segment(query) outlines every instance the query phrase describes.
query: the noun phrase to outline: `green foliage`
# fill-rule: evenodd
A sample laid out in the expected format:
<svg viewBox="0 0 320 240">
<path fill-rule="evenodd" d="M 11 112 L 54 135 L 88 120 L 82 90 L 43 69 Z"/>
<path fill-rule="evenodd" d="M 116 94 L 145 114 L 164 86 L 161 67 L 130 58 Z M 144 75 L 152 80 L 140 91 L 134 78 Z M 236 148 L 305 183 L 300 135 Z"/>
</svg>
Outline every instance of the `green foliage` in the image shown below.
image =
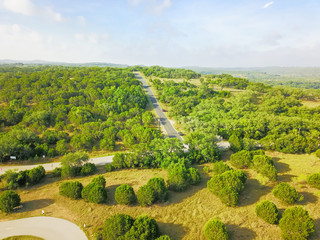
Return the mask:
<svg viewBox="0 0 320 240">
<path fill-rule="evenodd" d="M 82 151 L 77 151 L 79 152 L 71 153 L 70 153 L 64 156 L 61 160 L 61 164 L 62 168 L 61 175 L 62 178 L 73 177 L 74 177 L 80 174 L 82 165 L 89 160 L 88 154 Z"/>
<path fill-rule="evenodd" d="M 91 181 L 91 183 L 93 183 L 105 188 L 106 182 L 105 178 L 101 175 L 98 176 L 94 177 L 93 177 Z"/>
<path fill-rule="evenodd" d="M 229 138 L 228 140 L 230 144 L 230 148 L 233 152 L 237 152 L 243 149 L 243 143 L 241 139 L 235 134 L 232 134 Z"/>
<path fill-rule="evenodd" d="M 90 182 L 87 186 L 86 185 L 83 189 L 81 194 L 82 198 L 90 202 L 101 204 L 99 203 L 105 203 L 107 199 L 107 192 L 105 188 L 98 184 Z"/>
<path fill-rule="evenodd" d="M 265 200 L 256 205 L 255 210 L 256 215 L 261 218 L 268 223 L 273 224 L 277 223 L 279 218 L 279 213 L 278 209 L 274 203 L 268 200 Z"/>
<path fill-rule="evenodd" d="M 160 234 L 158 225 L 155 220 L 147 216 L 140 216 L 134 221 L 133 225 L 129 231 L 125 234 L 125 239 L 128 240 L 152 240 L 157 238 Z"/>
<path fill-rule="evenodd" d="M 81 193 L 83 189 L 83 185 L 79 182 L 77 181 L 73 181 L 75 182 L 63 182 L 59 187 L 59 194 L 63 196 L 65 196 L 72 199 L 77 199 L 81 198 Z"/>
<path fill-rule="evenodd" d="M 192 168 L 192 167 L 188 169 L 189 171 L 189 179 L 191 180 L 189 180 L 191 185 L 195 185 L 201 182 L 201 177 L 198 169 Z"/>
<path fill-rule="evenodd" d="M 115 168 L 112 164 L 109 164 L 105 165 L 105 168 L 106 172 L 110 172 L 115 170 Z"/>
<path fill-rule="evenodd" d="M 300 207 L 293 207 L 285 210 L 279 222 L 279 226 L 281 230 L 282 234 L 282 237 L 286 240 L 291 240 L 296 239 L 303 240 L 307 240 L 312 232 L 314 232 L 314 223 L 313 219 L 309 217 L 308 211 L 304 210 L 303 208 L 299 206 Z"/>
<path fill-rule="evenodd" d="M 169 166 L 168 171 L 168 178 L 167 182 L 169 189 L 173 190 L 174 191 L 182 191 L 186 189 L 189 186 L 190 182 L 190 177 L 189 172 L 184 163 L 182 162 L 178 162 L 180 163 L 176 163 Z"/>
<path fill-rule="evenodd" d="M 226 164 L 222 161 L 220 161 L 218 162 L 213 163 L 213 169 L 212 171 L 214 175 L 218 174 L 218 175 L 230 170 L 232 169 Z"/>
<path fill-rule="evenodd" d="M 203 230 L 205 237 L 209 240 L 218 240 L 216 239 L 223 240 L 227 240 L 229 239 L 229 235 L 227 230 L 225 226 L 220 220 L 216 219 L 210 219 L 205 225 Z"/>
<path fill-rule="evenodd" d="M 270 181 L 276 181 L 277 177 L 277 171 L 272 160 L 272 158 L 265 155 L 255 155 L 253 156 L 252 165 L 253 169 L 254 169 L 263 176 L 267 177 Z"/>
<path fill-rule="evenodd" d="M 297 192 L 295 188 L 286 183 L 282 182 L 281 182 L 274 188 L 272 192 L 274 196 L 281 200 L 282 201 L 287 204 L 292 204 L 298 201 L 304 200 L 303 199 L 303 195 L 301 195 Z"/>
<path fill-rule="evenodd" d="M 307 178 L 307 182 L 309 185 L 318 189 L 320 189 L 320 173 L 315 173 L 311 175 Z"/>
<path fill-rule="evenodd" d="M 96 168 L 95 164 L 91 163 L 85 163 L 81 168 L 80 175 L 85 176 L 94 174 L 97 170 L 97 166 Z"/>
<path fill-rule="evenodd" d="M 154 240 L 171 240 L 171 238 L 167 235 L 163 235 L 159 237 Z"/>
<path fill-rule="evenodd" d="M 105 240 L 125 239 L 124 238 L 125 234 L 130 230 L 134 222 L 134 220 L 131 216 L 123 214 L 116 214 L 110 217 L 111 218 L 106 219 L 102 234 Z"/>
<path fill-rule="evenodd" d="M 15 192 L 11 190 L 7 190 L 2 193 L 0 197 L 0 210 L 6 213 L 12 212 L 14 208 L 20 205 L 21 200 L 19 195 Z"/>
<path fill-rule="evenodd" d="M 41 166 L 39 166 L 28 171 L 27 172 L 27 178 L 26 182 L 33 185 L 38 183 L 43 179 L 45 175 L 45 171 L 44 167 L 40 165 Z"/>
<path fill-rule="evenodd" d="M 149 185 L 145 185 L 140 187 L 137 193 L 137 199 L 140 205 L 143 206 L 148 206 L 153 204 L 156 200 L 157 194 L 153 188 L 153 187 Z"/>
<path fill-rule="evenodd" d="M 234 167 L 242 169 L 243 168 L 249 168 L 251 165 L 251 156 L 250 152 L 246 150 L 241 150 L 243 151 L 240 151 L 231 155 L 230 158 L 230 162 Z"/>
<path fill-rule="evenodd" d="M 56 167 L 52 172 L 52 176 L 55 177 L 61 177 L 62 168 L 58 167 Z"/>
<path fill-rule="evenodd" d="M 147 183 L 147 186 L 150 186 L 153 190 L 155 193 L 155 201 L 165 202 L 168 198 L 168 190 L 165 184 L 165 182 L 163 178 L 155 177 L 150 179 L 149 179 Z"/>
<path fill-rule="evenodd" d="M 210 191 L 211 192 L 219 197 L 223 203 L 224 203 L 228 206 L 235 206 L 238 204 L 239 198 L 239 194 L 243 191 L 245 182 L 246 182 L 246 176 L 242 171 L 238 171 L 230 170 L 218 175 L 213 175 L 213 177 L 207 182 L 207 186 Z"/>
<path fill-rule="evenodd" d="M 136 201 L 136 197 L 133 189 L 130 185 L 126 184 L 123 184 L 116 188 L 115 193 L 115 200 L 116 200 L 118 204 L 123 204 L 128 205 L 132 204 Z"/>
<path fill-rule="evenodd" d="M 320 149 L 317 149 L 315 153 L 315 154 L 319 159 L 320 157 Z"/>
</svg>

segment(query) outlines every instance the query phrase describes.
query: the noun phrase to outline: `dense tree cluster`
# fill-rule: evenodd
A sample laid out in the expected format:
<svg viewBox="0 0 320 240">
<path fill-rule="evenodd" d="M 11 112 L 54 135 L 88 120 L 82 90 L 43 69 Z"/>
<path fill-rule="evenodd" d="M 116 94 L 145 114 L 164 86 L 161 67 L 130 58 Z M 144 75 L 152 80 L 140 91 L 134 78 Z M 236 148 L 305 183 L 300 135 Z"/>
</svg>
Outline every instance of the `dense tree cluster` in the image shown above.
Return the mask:
<svg viewBox="0 0 320 240">
<path fill-rule="evenodd" d="M 40 165 L 40 166 L 34 168 L 29 170 L 24 170 L 17 172 L 11 171 L 7 171 L 5 175 L 5 178 L 7 183 L 6 188 L 9 189 L 15 189 L 19 187 L 27 186 L 36 184 L 40 182 L 45 176 L 45 171 L 44 167 Z"/>
<path fill-rule="evenodd" d="M 0 122 L 1 128 L 6 127 L 6 131 L 0 134 L 0 160 L 8 160 L 10 156 L 15 156 L 19 159 L 26 159 L 44 155 L 50 157 L 64 154 L 69 151 L 84 149 L 89 150 L 113 150 L 117 141 L 121 142 L 128 148 L 135 144 L 141 143 L 148 143 L 153 139 L 160 136 L 160 132 L 151 126 L 153 119 L 151 113 L 145 111 L 147 100 L 140 83 L 129 69 L 114 68 L 80 67 L 31 67 L 27 68 L 11 67 L 6 71 L 0 71 Z"/>
<path fill-rule="evenodd" d="M 229 170 L 219 174 L 213 175 L 213 176 L 207 183 L 207 187 L 212 193 L 220 198 L 222 202 L 228 206 L 235 206 L 237 205 L 239 201 L 239 197 L 240 193 L 244 190 L 245 184 L 247 177 L 244 172 L 237 170 L 238 171 L 233 170 Z"/>
<path fill-rule="evenodd" d="M 145 67 L 141 67 L 137 66 L 132 68 L 135 70 L 140 71 L 144 73 L 144 75 L 148 77 L 151 76 L 162 78 L 170 78 L 177 79 L 179 78 L 192 79 L 198 78 L 202 75 L 191 70 L 179 68 L 168 68 L 157 66 Z"/>
<path fill-rule="evenodd" d="M 160 236 L 160 230 L 157 223 L 154 219 L 147 216 L 140 216 L 136 219 L 133 219 L 131 216 L 123 214 L 116 214 L 105 220 L 105 223 L 102 234 L 104 239 L 107 240 L 121 239 L 126 240 L 158 240 L 162 239 L 163 240 L 171 240 L 167 235 Z"/>
</svg>

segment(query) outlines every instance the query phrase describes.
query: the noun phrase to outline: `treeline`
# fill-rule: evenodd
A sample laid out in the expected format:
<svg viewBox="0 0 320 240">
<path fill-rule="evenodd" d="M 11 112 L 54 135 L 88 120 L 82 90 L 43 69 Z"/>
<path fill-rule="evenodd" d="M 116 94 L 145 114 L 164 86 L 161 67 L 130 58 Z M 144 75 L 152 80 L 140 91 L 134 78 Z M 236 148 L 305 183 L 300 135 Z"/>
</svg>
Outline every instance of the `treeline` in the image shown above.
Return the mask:
<svg viewBox="0 0 320 240">
<path fill-rule="evenodd" d="M 136 66 L 132 68 L 132 69 L 136 71 L 142 71 L 145 76 L 150 77 L 152 76 L 162 78 L 170 78 L 177 79 L 181 78 L 188 79 L 193 79 L 198 78 L 202 75 L 191 70 L 179 68 L 167 68 L 158 66 L 144 67 Z"/>
<path fill-rule="evenodd" d="M 56 67 L 36 67 L 32 68 L 8 67 L 0 67 L 0 122 L 2 131 L 0 135 L 0 158 L 7 161 L 11 155 L 15 156 L 19 159 L 36 158 L 43 155 L 50 156 L 62 155 L 69 151 L 84 149 L 89 150 L 113 150 L 117 141 L 121 141 L 125 147 L 129 148 L 138 143 L 147 143 L 160 136 L 160 132 L 152 127 L 153 117 L 150 112 L 145 112 L 147 100 L 140 83 L 129 69 L 114 68 Z"/>
</svg>

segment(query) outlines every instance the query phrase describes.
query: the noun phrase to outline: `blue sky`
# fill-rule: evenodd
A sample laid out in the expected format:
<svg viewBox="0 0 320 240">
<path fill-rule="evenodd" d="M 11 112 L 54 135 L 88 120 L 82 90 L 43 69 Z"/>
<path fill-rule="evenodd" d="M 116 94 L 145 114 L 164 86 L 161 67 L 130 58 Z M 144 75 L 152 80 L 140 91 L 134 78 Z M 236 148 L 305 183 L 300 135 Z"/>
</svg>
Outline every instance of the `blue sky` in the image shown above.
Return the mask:
<svg viewBox="0 0 320 240">
<path fill-rule="evenodd" d="M 94 61 L 127 64 L 159 65 L 166 66 L 242 67 L 283 66 L 320 66 L 320 0 L 312 0 L 183 0 L 23 0 L 0 0 L 0 59 L 61 61 L 68 62 L 90 62 Z"/>
</svg>

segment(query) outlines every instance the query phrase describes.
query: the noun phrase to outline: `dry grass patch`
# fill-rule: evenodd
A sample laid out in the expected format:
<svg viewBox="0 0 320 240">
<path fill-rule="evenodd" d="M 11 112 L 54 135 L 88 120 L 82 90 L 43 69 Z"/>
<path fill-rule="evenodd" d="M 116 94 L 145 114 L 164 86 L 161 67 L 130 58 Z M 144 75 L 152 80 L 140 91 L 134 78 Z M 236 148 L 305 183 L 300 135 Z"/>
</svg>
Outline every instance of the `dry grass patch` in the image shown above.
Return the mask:
<svg viewBox="0 0 320 240">
<path fill-rule="evenodd" d="M 319 107 L 320 105 L 320 100 L 316 100 L 312 101 L 308 100 L 304 100 L 300 102 L 304 105 L 302 106 L 305 106 L 311 108 Z"/>
</svg>

